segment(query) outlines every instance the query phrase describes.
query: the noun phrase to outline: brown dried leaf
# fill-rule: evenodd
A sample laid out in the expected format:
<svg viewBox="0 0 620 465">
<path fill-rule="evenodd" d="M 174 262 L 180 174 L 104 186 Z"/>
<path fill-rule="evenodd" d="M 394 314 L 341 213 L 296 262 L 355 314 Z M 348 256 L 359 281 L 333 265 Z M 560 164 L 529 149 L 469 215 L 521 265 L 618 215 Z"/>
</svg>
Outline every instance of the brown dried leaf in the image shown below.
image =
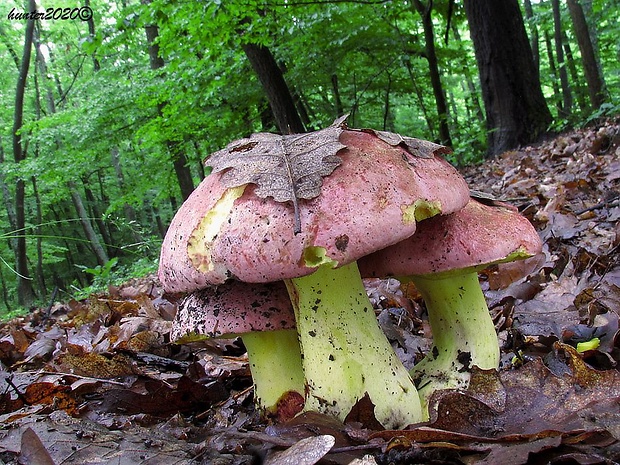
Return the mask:
<svg viewBox="0 0 620 465">
<path fill-rule="evenodd" d="M 550 448 L 556 448 L 561 445 L 562 441 L 561 436 L 553 436 L 549 437 L 544 437 L 539 439 L 518 444 L 495 444 L 491 446 L 489 454 L 484 459 L 477 462 L 477 465 L 494 465 L 498 464 L 507 465 L 520 465 L 528 462 L 531 454 L 537 453 Z"/>
<path fill-rule="evenodd" d="M 323 458 L 335 444 L 335 440 L 334 436 L 328 435 L 322 435 L 306 438 L 301 440 L 284 451 L 276 452 L 269 455 L 264 462 L 265 465 L 313 465 Z"/>
<path fill-rule="evenodd" d="M 32 405 L 38 404 L 49 405 L 56 409 L 65 411 L 71 415 L 76 415 L 80 412 L 78 402 L 75 398 L 69 386 L 62 386 L 46 382 L 32 383 L 27 387 L 24 395 L 24 399 L 27 404 Z"/>
<path fill-rule="evenodd" d="M 209 407 L 229 397 L 229 393 L 220 382 L 211 382 L 207 386 L 193 381 L 183 375 L 179 380 L 176 387 L 172 388 L 166 382 L 154 379 L 147 380 L 143 383 L 138 383 L 130 389 L 111 389 L 107 391 L 104 400 L 93 407 L 104 412 L 131 414 L 148 414 L 158 417 L 164 417 L 181 412 L 195 412 Z"/>
<path fill-rule="evenodd" d="M 130 359 L 123 355 L 115 355 L 108 357 L 100 354 L 92 353 L 76 354 L 66 353 L 58 357 L 55 363 L 59 370 L 66 372 L 89 377 L 103 379 L 107 379 L 135 374 L 136 370 Z"/>
<path fill-rule="evenodd" d="M 20 458 L 20 462 L 24 465 L 55 465 L 54 461 L 35 432 L 31 428 L 27 428 L 22 435 Z"/>
<path fill-rule="evenodd" d="M 40 465 L 63 464 L 134 465 L 158 464 L 173 465 L 185 465 L 193 462 L 195 444 L 179 438 L 163 428 L 143 428 L 135 422 L 126 422 L 121 431 L 108 430 L 100 420 L 96 423 L 86 418 L 73 418 L 61 412 L 57 412 L 51 415 L 44 415 L 33 413 L 27 417 L 15 420 L 5 431 L 0 442 L 0 452 L 5 460 L 7 455 L 19 453 L 23 435 L 27 428 L 32 428 L 43 444 L 47 445 L 49 454 L 54 462 L 37 461 L 19 462 Z M 43 457 L 36 453 L 35 458 Z M 18 463 L 10 459 L 10 463 Z"/>
<path fill-rule="evenodd" d="M 322 184 L 322 177 L 329 175 L 341 164 L 341 160 L 335 153 L 346 147 L 338 141 L 343 129 L 344 118 L 340 118 L 327 128 L 315 132 L 303 134 L 281 135 L 266 133 L 256 133 L 249 137 L 232 142 L 226 148 L 212 154 L 206 162 L 215 173 L 225 170 L 221 178 L 222 185 L 230 188 L 249 183 L 256 184 L 255 194 L 262 198 L 271 197 L 278 202 L 293 202 L 296 214 L 296 232 L 300 231 L 298 220 L 298 199 L 313 199 L 319 195 Z"/>
<path fill-rule="evenodd" d="M 56 348 L 58 343 L 65 335 L 64 331 L 60 328 L 55 326 L 48 331 L 39 334 L 34 342 L 24 351 L 25 362 L 33 362 L 39 360 L 45 360 L 49 358 Z"/>
<path fill-rule="evenodd" d="M 405 149 L 413 156 L 423 158 L 432 158 L 437 155 L 442 155 L 452 153 L 451 148 L 428 141 L 400 135 L 401 134 L 371 129 L 362 129 L 361 131 L 370 133 L 375 135 L 380 139 L 393 146 L 399 146 Z"/>
<path fill-rule="evenodd" d="M 620 402 L 620 376 L 616 370 L 598 371 L 586 365 L 574 348 L 560 343 L 555 343 L 555 359 L 547 359 L 561 375 L 556 375 L 538 359 L 517 370 L 499 373 L 493 370 L 477 371 L 472 378 L 470 389 L 466 392 L 450 390 L 439 391 L 432 396 L 430 406 L 432 418 L 430 425 L 417 427 L 404 431 L 383 431 L 371 435 L 388 440 L 397 436 L 403 436 L 412 441 L 423 442 L 451 441 L 456 442 L 510 443 L 562 436 L 566 442 L 569 436 L 578 442 L 588 439 L 590 435 L 605 432 L 611 437 L 619 431 L 618 418 L 611 419 L 604 425 L 600 422 L 588 423 L 588 416 L 580 414 L 588 408 L 596 408 L 604 398 L 608 406 L 602 409 L 603 413 L 613 411 L 609 406 Z M 496 396 L 489 396 L 489 391 L 496 391 Z"/>
<path fill-rule="evenodd" d="M 344 421 L 346 423 L 360 423 L 363 427 L 375 430 L 379 430 L 384 428 L 376 418 L 374 412 L 375 406 L 372 402 L 367 392 L 363 397 L 358 400 L 347 415 Z"/>
</svg>

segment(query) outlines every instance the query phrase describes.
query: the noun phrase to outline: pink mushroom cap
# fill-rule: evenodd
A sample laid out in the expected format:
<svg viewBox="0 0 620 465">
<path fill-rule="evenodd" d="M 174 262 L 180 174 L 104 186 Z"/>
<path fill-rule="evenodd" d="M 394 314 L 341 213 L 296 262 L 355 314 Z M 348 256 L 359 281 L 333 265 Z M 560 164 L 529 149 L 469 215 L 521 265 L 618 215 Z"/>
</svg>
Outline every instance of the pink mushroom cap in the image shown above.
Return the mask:
<svg viewBox="0 0 620 465">
<path fill-rule="evenodd" d="M 401 147 L 388 144 L 373 134 L 359 131 L 343 130 L 339 141 L 347 147 L 336 153 L 343 161 L 330 175 L 324 177 L 320 195 L 312 199 L 299 201 L 302 232 L 295 235 L 293 208 L 291 204 L 260 198 L 254 194 L 255 186 L 250 183 L 235 201 L 214 238 L 201 237 L 201 222 L 228 190 L 221 182 L 222 172 L 208 175 L 182 206 L 173 219 L 161 249 L 159 278 L 168 292 L 186 292 L 225 282 L 231 278 L 247 282 L 269 282 L 308 275 L 317 268 L 307 263 L 304 254 L 312 248 L 323 248 L 326 257 L 341 266 L 407 238 L 415 232 L 417 220 L 436 213 L 446 214 L 461 209 L 469 200 L 469 190 L 464 180 L 450 164 L 438 156 L 415 157 Z M 430 205 L 437 211 L 429 214 Z M 187 250 L 191 243 L 193 253 Z"/>
<path fill-rule="evenodd" d="M 208 337 L 236 336 L 251 332 L 296 329 L 293 308 L 284 283 L 280 282 L 253 284 L 232 281 L 222 285 L 193 292 L 184 299 L 177 312 L 171 333 L 171 339 L 179 341 L 201 339 Z"/>
<path fill-rule="evenodd" d="M 494 264 L 525 258 L 538 254 L 542 248 L 542 242 L 537 232 L 527 219 L 510 208 L 485 205 L 472 199 L 465 208 L 449 215 L 433 217 L 418 223 L 418 229 L 414 235 L 400 242 L 360 259 L 358 265 L 362 276 L 369 277 L 431 275 L 459 270 L 474 269 Z"/>
</svg>

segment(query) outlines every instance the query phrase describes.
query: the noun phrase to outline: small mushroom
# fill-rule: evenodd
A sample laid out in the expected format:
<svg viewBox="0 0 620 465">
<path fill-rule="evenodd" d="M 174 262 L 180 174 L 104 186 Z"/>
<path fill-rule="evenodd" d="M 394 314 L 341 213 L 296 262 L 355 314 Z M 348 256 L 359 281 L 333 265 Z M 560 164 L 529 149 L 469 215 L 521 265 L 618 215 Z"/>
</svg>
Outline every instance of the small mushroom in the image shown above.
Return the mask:
<svg viewBox="0 0 620 465">
<path fill-rule="evenodd" d="M 393 146 L 371 133 L 344 129 L 339 141 L 347 147 L 337 152 L 343 163 L 323 179 L 320 196 L 299 202 L 300 233 L 295 233 L 295 217 L 292 205 L 258 197 L 252 184 L 227 189 L 221 182 L 222 172 L 209 175 L 187 200 L 174 218 L 162 246 L 159 276 L 167 291 L 190 291 L 234 279 L 249 282 L 285 281 L 295 312 L 307 389 L 305 408 L 331 414 L 344 419 L 358 402 L 367 395 L 375 407 L 374 416 L 386 428 L 402 427 L 423 419 L 419 397 L 410 377 L 379 327 L 358 271 L 356 261 L 363 256 L 403 240 L 415 232 L 416 222 L 434 215 L 456 211 L 467 203 L 469 192 L 465 182 L 455 169 L 440 157 L 416 157 L 400 146 Z"/>
<path fill-rule="evenodd" d="M 293 309 L 283 282 L 260 284 L 250 284 L 233 281 L 216 287 L 206 288 L 192 293 L 185 298 L 178 308 L 170 338 L 180 344 L 215 337 L 227 338 L 240 337 L 246 347 L 253 380 L 256 406 L 265 414 L 280 419 L 290 418 L 302 410 L 305 380 L 301 363 L 301 355 L 296 329 Z"/>
<path fill-rule="evenodd" d="M 433 336 L 433 346 L 425 358 L 412 369 L 411 374 L 416 382 L 425 410 L 430 395 L 438 389 L 466 388 L 469 382 L 471 367 L 475 365 L 483 369 L 497 369 L 499 361 L 499 349 L 496 332 L 478 278 L 478 272 L 489 265 L 527 258 L 541 252 L 542 244 L 536 231 L 526 218 L 509 208 L 490 206 L 471 200 L 464 209 L 449 215 L 431 218 L 420 223 L 417 232 L 408 239 L 361 259 L 359 265 L 362 275 L 370 277 L 393 276 L 412 281 L 423 297 L 429 314 L 429 320 Z"/>
</svg>

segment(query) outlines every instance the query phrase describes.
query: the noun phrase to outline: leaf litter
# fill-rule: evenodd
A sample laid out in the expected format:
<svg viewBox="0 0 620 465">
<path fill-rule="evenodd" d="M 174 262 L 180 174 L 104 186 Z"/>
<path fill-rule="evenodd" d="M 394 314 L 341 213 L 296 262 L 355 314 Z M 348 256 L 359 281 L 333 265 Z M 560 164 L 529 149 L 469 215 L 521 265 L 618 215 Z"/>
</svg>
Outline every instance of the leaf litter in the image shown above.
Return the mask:
<svg viewBox="0 0 620 465">
<path fill-rule="evenodd" d="M 238 340 L 213 340 L 183 345 L 170 344 L 170 326 L 181 295 L 165 295 L 155 277 L 147 277 L 84 300 L 56 304 L 0 325 L 0 463 L 38 464 L 94 463 L 99 464 L 229 464 L 264 463 L 385 464 L 390 463 L 501 464 L 604 464 L 620 462 L 620 336 L 618 320 L 620 309 L 620 226 L 620 122 L 610 121 L 561 135 L 535 146 L 524 147 L 463 171 L 471 187 L 491 203 L 497 199 L 512 204 L 531 220 L 545 242 L 543 253 L 532 261 L 491 267 L 481 274 L 481 281 L 502 345 L 501 371 L 475 371 L 468 391 L 440 391 L 431 398 L 431 421 L 399 431 L 373 430 L 372 403 L 361 401 L 346 424 L 320 414 L 306 413 L 284 424 L 266 424 L 253 408 L 251 379 L 244 348 Z M 411 366 L 430 348 L 430 335 L 422 301 L 413 287 L 369 279 L 366 285 L 384 330 L 406 365 Z"/>
</svg>

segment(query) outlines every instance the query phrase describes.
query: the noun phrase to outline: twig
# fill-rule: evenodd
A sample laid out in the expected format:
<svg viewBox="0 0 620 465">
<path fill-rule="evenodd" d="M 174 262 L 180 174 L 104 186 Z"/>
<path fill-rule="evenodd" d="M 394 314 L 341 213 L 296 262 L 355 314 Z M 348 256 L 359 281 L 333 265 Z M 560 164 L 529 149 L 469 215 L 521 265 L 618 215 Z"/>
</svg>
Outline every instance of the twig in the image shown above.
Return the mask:
<svg viewBox="0 0 620 465">
<path fill-rule="evenodd" d="M 606 207 L 614 207 L 620 205 L 620 199 L 616 198 L 615 200 L 607 201 L 600 202 L 592 206 L 575 212 L 575 215 L 578 216 L 587 212 L 588 212 L 600 209 Z"/>
<path fill-rule="evenodd" d="M 13 382 L 13 375 L 11 375 L 5 378 L 5 382 L 14 390 L 19 399 L 25 403 L 27 405 L 29 404 L 26 399 L 24 395 L 19 389 Z"/>
<path fill-rule="evenodd" d="M 60 287 L 56 286 L 55 287 L 50 298 L 50 301 L 48 306 L 45 312 L 46 318 L 49 318 L 52 308 L 58 292 Z"/>
<path fill-rule="evenodd" d="M 52 372 L 42 371 L 37 373 L 42 375 L 55 376 L 61 376 L 59 377 L 66 376 L 73 377 L 79 379 L 86 380 L 90 380 L 113 385 L 126 386 L 126 383 L 104 379 L 78 375 L 72 373 Z"/>
</svg>

